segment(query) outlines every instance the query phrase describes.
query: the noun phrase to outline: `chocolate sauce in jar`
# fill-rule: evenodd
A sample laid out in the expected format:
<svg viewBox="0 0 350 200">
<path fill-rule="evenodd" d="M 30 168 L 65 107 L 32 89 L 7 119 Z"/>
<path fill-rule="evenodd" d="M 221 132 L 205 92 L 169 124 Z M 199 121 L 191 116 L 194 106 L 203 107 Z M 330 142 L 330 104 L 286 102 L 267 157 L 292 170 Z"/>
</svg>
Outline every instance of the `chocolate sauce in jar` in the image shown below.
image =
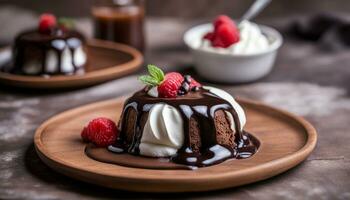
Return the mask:
<svg viewBox="0 0 350 200">
<path fill-rule="evenodd" d="M 92 14 L 94 18 L 95 26 L 95 37 L 99 39 L 108 40 L 121 43 L 127 44 L 132 46 L 140 50 L 140 51 L 144 51 L 144 26 L 143 28 L 144 20 L 144 6 L 142 0 L 115 0 L 111 1 L 97 1 L 92 9 Z"/>
</svg>

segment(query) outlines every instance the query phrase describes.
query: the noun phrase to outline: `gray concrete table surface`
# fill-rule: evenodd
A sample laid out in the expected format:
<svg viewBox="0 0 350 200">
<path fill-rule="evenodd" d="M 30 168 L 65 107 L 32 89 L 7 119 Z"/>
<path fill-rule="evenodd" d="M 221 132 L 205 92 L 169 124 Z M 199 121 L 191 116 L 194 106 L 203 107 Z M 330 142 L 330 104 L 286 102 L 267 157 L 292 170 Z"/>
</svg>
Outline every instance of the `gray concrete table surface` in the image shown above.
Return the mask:
<svg viewBox="0 0 350 200">
<path fill-rule="evenodd" d="M 133 75 L 92 87 L 74 90 L 53 92 L 41 92 L 26 90 L 18 90 L 0 85 L 0 199 L 115 199 L 138 198 L 152 199 L 165 198 L 194 199 L 350 199 L 350 116 L 350 51 L 334 52 L 325 52 L 313 43 L 305 42 L 286 37 L 277 60 L 276 66 L 272 73 L 258 82 L 244 85 L 233 86 L 227 85 L 215 85 L 239 97 L 255 99 L 300 115 L 310 121 L 317 128 L 319 139 L 316 149 L 306 161 L 287 172 L 267 180 L 240 187 L 211 192 L 176 194 L 150 194 L 120 191 L 108 189 L 74 180 L 55 172 L 42 163 L 36 154 L 33 145 L 33 135 L 36 128 L 44 121 L 59 112 L 85 104 L 129 94 L 139 89 L 141 85 L 136 79 L 137 75 Z M 194 71 L 189 68 L 192 64 L 191 58 L 181 39 L 183 32 L 189 27 L 197 22 L 188 22 L 165 18 L 163 19 L 150 19 L 147 23 L 147 35 L 149 47 L 146 57 L 146 62 L 164 66 L 167 71 L 184 69 L 192 74 Z M 285 28 L 286 21 L 274 20 L 263 22 L 281 29 Z"/>
</svg>

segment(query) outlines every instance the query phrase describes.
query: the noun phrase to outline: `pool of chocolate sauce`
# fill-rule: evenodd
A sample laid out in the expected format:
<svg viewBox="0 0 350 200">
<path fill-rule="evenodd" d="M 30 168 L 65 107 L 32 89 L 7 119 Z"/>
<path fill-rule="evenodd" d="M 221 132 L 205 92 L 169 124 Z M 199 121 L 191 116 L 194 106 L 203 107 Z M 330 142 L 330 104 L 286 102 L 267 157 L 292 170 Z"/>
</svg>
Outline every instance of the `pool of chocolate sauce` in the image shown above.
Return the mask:
<svg viewBox="0 0 350 200">
<path fill-rule="evenodd" d="M 190 166 L 183 164 L 179 164 L 172 162 L 170 158 L 154 158 L 137 155 L 130 154 L 126 153 L 115 153 L 107 148 L 96 147 L 96 146 L 92 144 L 88 144 L 85 149 L 85 154 L 89 157 L 95 160 L 106 163 L 114 164 L 127 167 L 148 169 L 175 170 L 189 170 L 196 169 L 196 166 Z M 259 148 L 260 142 L 253 135 L 248 133 L 247 136 L 252 143 L 253 143 L 255 147 Z M 226 160 L 228 161 L 246 158 L 245 151 L 244 149 L 240 149 L 239 151 L 240 156 Z M 248 157 L 252 156 L 249 153 Z"/>
</svg>

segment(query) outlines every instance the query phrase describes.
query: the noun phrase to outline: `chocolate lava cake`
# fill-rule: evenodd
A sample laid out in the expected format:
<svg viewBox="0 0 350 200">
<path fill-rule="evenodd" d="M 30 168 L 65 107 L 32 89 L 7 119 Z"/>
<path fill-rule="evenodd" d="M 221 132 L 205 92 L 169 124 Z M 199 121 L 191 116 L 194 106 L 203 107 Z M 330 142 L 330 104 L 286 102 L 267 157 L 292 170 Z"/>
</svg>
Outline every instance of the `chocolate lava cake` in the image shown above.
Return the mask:
<svg viewBox="0 0 350 200">
<path fill-rule="evenodd" d="M 72 29 L 72 23 L 67 20 L 60 20 L 57 24 L 55 16 L 49 14 L 45 14 L 41 16 L 38 28 L 20 33 L 15 39 L 13 50 L 13 67 L 7 71 L 11 73 L 26 75 L 47 75 L 72 74 L 84 71 L 84 68 L 87 62 L 87 58 L 86 39 L 82 34 Z"/>
<path fill-rule="evenodd" d="M 244 111 L 234 99 L 227 93 L 217 88 L 202 86 L 189 76 L 183 76 L 175 72 L 167 74 L 159 80 L 152 80 L 151 76 L 140 78 L 144 83 L 149 84 L 145 88 L 131 96 L 125 103 L 118 127 L 119 134 L 115 143 L 109 149 L 118 153 L 124 152 L 136 155 L 155 157 L 169 157 L 172 162 L 189 166 L 198 167 L 202 167 L 217 164 L 231 158 L 237 159 L 250 157 L 256 152 L 258 147 L 257 143 L 252 136 L 243 131 L 243 127 L 245 123 L 245 118 Z M 157 77 L 150 69 L 152 76 Z M 172 93 L 175 89 L 177 93 Z"/>
</svg>

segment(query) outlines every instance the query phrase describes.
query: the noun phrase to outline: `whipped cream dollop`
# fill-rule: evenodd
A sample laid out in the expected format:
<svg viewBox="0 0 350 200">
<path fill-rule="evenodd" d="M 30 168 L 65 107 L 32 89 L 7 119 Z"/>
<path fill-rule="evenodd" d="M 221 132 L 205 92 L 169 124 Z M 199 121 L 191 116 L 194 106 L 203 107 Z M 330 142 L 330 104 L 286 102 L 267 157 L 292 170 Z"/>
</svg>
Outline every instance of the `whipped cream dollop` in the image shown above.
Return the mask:
<svg viewBox="0 0 350 200">
<path fill-rule="evenodd" d="M 149 112 L 148 118 L 144 128 L 142 137 L 141 142 L 139 147 L 141 156 L 142 155 L 154 157 L 165 157 L 175 155 L 178 149 L 183 145 L 184 139 L 183 121 L 180 113 L 177 109 L 169 105 L 162 103 L 160 103 L 153 106 Z"/>
<path fill-rule="evenodd" d="M 212 46 L 210 41 L 206 39 L 203 39 L 202 44 L 199 48 L 203 49 L 203 50 L 215 52 L 223 54 L 252 54 L 261 52 L 266 51 L 269 47 L 269 42 L 267 38 L 261 31 L 258 25 L 254 23 L 247 21 L 242 21 L 239 25 L 238 29 L 239 27 L 240 38 L 239 42 L 235 43 L 228 47 L 227 48 L 215 47 Z"/>
<path fill-rule="evenodd" d="M 153 87 L 149 89 L 147 93 L 148 95 L 154 97 L 158 97 L 158 87 Z"/>
<path fill-rule="evenodd" d="M 232 106 L 237 113 L 240 124 L 241 130 L 239 131 L 242 131 L 246 123 L 246 118 L 245 113 L 243 109 L 235 100 L 230 94 L 223 90 L 213 87 L 207 86 L 203 86 L 203 88 L 209 90 L 209 92 L 210 92 L 225 100 L 232 105 Z M 227 115 L 230 120 L 231 129 L 235 131 L 234 120 L 232 115 L 228 112 L 226 112 Z"/>
<path fill-rule="evenodd" d="M 174 107 L 164 103 L 160 103 L 153 106 L 149 112 L 148 118 L 144 127 L 140 145 L 140 154 L 145 156 L 156 157 L 165 157 L 172 156 L 176 154 L 178 149 L 182 147 L 184 142 L 184 136 L 183 121 L 180 112 Z M 246 119 L 244 111 L 231 95 L 223 90 L 214 87 L 204 86 L 202 87 L 208 90 L 213 94 L 225 100 L 232 105 L 236 112 L 237 112 L 241 127 L 242 130 L 246 122 Z M 231 129 L 235 132 L 235 125 L 233 116 L 229 112 L 225 112 L 230 122 Z M 158 98 L 157 87 L 153 87 L 148 91 L 148 95 Z"/>
</svg>

